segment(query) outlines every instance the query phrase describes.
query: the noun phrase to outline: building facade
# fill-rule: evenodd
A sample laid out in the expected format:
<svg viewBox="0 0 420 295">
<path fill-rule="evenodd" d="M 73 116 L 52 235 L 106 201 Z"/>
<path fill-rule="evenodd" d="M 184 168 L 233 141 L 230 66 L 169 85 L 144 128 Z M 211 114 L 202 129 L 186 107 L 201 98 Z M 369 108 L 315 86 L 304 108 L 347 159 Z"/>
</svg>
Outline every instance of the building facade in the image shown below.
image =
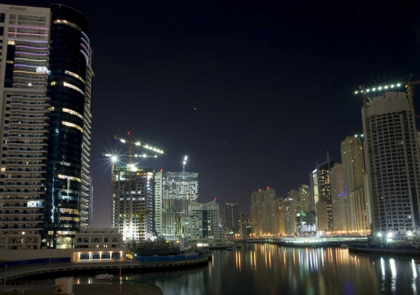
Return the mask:
<svg viewBox="0 0 420 295">
<path fill-rule="evenodd" d="M 418 229 L 420 224 L 419 193 L 420 175 L 419 164 L 419 143 L 414 110 L 405 92 L 380 92 L 370 98 L 362 108 L 363 129 L 365 138 L 364 145 L 364 151 L 366 162 L 366 169 L 368 176 L 369 192 L 372 216 L 372 231 L 377 232 L 398 232 L 402 233 Z"/>
<path fill-rule="evenodd" d="M 207 203 L 202 204 L 197 202 L 191 201 L 189 204 L 189 209 L 190 215 L 187 228 L 186 226 L 186 236 L 191 239 L 219 239 L 223 238 L 223 234 L 219 222 L 219 206 L 216 202 L 216 199 Z"/>
<path fill-rule="evenodd" d="M 315 207 L 319 200 L 319 193 L 318 174 L 318 168 L 317 168 L 309 174 L 310 186 L 310 190 L 311 210 L 314 211 L 315 211 Z"/>
<path fill-rule="evenodd" d="M 334 165 L 334 161 L 329 159 L 328 153 L 327 155 L 327 160 L 322 163 L 318 166 L 318 180 L 319 200 L 324 202 L 326 206 L 327 214 L 327 226 L 328 224 L 327 230 L 333 230 L 333 223 L 332 200 L 331 194 L 330 173 L 331 169 Z"/>
<path fill-rule="evenodd" d="M 348 231 L 348 221 L 350 217 L 348 210 L 348 200 L 344 181 L 343 164 L 336 163 L 331 169 L 331 190 L 332 198 L 333 220 L 333 230 Z"/>
<path fill-rule="evenodd" d="M 155 223 L 160 225 L 159 234 L 168 238 L 174 238 L 185 235 L 188 225 L 189 215 L 189 206 L 191 202 L 199 202 L 199 190 L 198 173 L 194 172 L 165 172 L 161 171 L 156 173 L 156 196 L 157 198 L 155 204 L 159 201 L 161 201 L 161 205 L 155 205 L 158 211 L 155 215 L 157 219 Z"/>
<path fill-rule="evenodd" d="M 123 239 L 122 234 L 118 233 L 118 229 L 112 228 L 90 228 L 86 229 L 79 230 L 81 231 L 76 234 L 76 248 L 116 248 L 123 247 Z"/>
<path fill-rule="evenodd" d="M 261 236 L 268 233 L 272 234 L 272 229 L 271 225 L 273 216 L 272 215 L 272 210 L 270 201 L 276 200 L 276 191 L 268 186 L 266 190 L 260 189 L 258 191 L 254 191 L 251 196 L 251 225 L 254 230 L 254 234 L 257 236 Z"/>
<path fill-rule="evenodd" d="M 249 237 L 250 232 L 249 227 L 250 229 L 250 222 L 249 218 L 248 213 L 240 213 L 238 217 L 238 224 L 240 237 L 246 238 L 244 237 Z"/>
<path fill-rule="evenodd" d="M 311 211 L 312 206 L 311 205 L 311 198 L 310 187 L 307 185 L 302 185 L 299 189 L 299 201 L 301 202 L 302 208 L 305 211 Z"/>
<path fill-rule="evenodd" d="M 298 213 L 302 211 L 302 207 L 300 202 L 292 198 L 286 198 L 284 201 L 284 225 L 285 233 L 288 235 L 293 235 L 297 233 L 297 220 L 296 218 Z"/>
<path fill-rule="evenodd" d="M 226 233 L 229 235 L 233 235 L 239 233 L 238 212 L 238 203 L 226 203 L 226 229 Z"/>
<path fill-rule="evenodd" d="M 360 137 L 347 137 L 341 144 L 341 154 L 343 165 L 344 176 L 347 193 L 349 213 L 349 218 L 348 229 L 354 231 L 364 231 L 370 228 L 369 217 L 369 202 L 366 197 L 365 188 L 365 168 L 363 154 L 362 141 Z"/>
<path fill-rule="evenodd" d="M 113 228 L 117 229 L 122 235 L 125 243 L 136 243 L 142 240 L 148 240 L 155 236 L 154 223 L 154 173 L 153 169 L 145 168 L 137 168 L 133 166 L 129 167 L 118 167 L 114 169 L 113 190 Z"/>
<path fill-rule="evenodd" d="M 0 70 L 0 125 L 1 129 L 0 206 L 1 225 L 0 244 L 3 249 L 37 249 L 41 247 L 41 232 L 44 226 L 45 205 L 47 197 L 45 192 L 47 171 L 49 110 L 51 101 L 48 92 L 49 42 L 51 35 L 51 10 L 46 8 L 27 7 L 11 5 L 0 5 L 0 26 L 3 33 L 1 38 L 2 42 Z"/>
</svg>

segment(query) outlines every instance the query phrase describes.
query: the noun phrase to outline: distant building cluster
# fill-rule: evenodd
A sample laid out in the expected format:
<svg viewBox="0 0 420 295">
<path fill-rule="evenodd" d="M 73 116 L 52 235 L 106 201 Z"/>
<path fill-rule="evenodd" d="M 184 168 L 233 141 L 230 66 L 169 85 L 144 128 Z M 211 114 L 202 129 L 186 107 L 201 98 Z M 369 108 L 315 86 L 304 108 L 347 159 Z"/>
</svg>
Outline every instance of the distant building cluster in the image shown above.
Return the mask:
<svg viewBox="0 0 420 295">
<path fill-rule="evenodd" d="M 410 97 L 403 91 L 392 90 L 388 87 L 366 97 L 362 109 L 363 133 L 346 137 L 341 143 L 341 163 L 335 161 L 328 155 L 322 163 L 316 165 L 315 169 L 309 174 L 309 185 L 303 185 L 297 190 L 290 190 L 287 197 L 277 197 L 273 188 L 261 189 L 251 194 L 251 218 L 252 236 L 258 237 L 269 236 L 343 235 L 362 235 L 377 234 L 378 236 L 411 235 L 420 229 L 419 179 L 420 175 L 420 137 L 416 127 L 414 108 Z"/>
</svg>

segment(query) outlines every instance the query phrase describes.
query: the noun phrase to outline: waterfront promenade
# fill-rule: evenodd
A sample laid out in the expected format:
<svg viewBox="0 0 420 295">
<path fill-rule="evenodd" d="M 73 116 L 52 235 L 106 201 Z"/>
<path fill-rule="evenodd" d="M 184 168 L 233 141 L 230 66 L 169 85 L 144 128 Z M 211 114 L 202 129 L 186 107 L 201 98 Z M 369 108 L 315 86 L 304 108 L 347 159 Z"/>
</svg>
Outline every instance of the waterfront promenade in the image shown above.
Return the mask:
<svg viewBox="0 0 420 295">
<path fill-rule="evenodd" d="M 67 263 L 55 264 L 48 264 L 28 266 L 1 269 L 0 276 L 0 281 L 11 280 L 28 276 L 50 273 L 60 273 L 67 272 L 72 273 L 79 271 L 86 271 L 93 270 L 91 271 L 107 270 L 115 272 L 120 270 L 149 271 L 165 269 L 165 270 L 203 265 L 208 264 L 208 257 L 199 257 L 199 258 L 175 261 L 155 262 L 141 262 L 133 260 L 120 262 L 99 262 L 95 263 L 89 262 Z"/>
</svg>

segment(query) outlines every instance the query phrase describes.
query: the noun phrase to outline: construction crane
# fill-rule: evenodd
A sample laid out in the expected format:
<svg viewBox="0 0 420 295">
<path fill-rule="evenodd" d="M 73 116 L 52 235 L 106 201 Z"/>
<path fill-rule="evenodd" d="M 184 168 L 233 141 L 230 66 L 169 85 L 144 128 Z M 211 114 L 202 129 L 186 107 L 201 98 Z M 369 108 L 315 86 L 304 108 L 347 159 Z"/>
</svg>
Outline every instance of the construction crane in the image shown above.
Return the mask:
<svg viewBox="0 0 420 295">
<path fill-rule="evenodd" d="M 136 147 L 145 149 L 153 152 L 159 154 L 164 154 L 164 151 L 152 146 L 133 139 L 133 138 L 130 132 L 127 132 L 127 136 L 126 138 L 115 135 L 114 134 L 114 138 L 118 140 L 123 144 L 127 144 L 128 152 L 128 170 L 127 168 L 128 176 L 128 186 L 129 208 L 130 228 L 130 232 L 133 233 L 133 216 L 134 218 L 133 209 L 133 198 L 131 197 L 132 193 L 132 170 L 136 168 L 137 163 L 133 163 L 133 157 L 138 158 L 157 158 L 157 155 L 137 154 L 133 154 L 133 149 Z M 140 216 L 144 216 L 150 210 L 145 210 L 147 211 L 141 212 Z M 139 220 L 143 221 L 143 217 Z M 143 226 L 140 227 L 143 228 Z"/>
</svg>

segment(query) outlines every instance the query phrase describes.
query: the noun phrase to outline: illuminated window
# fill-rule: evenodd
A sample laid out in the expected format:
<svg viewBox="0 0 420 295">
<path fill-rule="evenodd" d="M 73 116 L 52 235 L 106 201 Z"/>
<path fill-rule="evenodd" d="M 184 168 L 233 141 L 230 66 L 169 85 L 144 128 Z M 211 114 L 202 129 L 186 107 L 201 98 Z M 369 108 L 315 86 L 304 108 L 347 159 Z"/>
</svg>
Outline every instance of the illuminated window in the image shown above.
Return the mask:
<svg viewBox="0 0 420 295">
<path fill-rule="evenodd" d="M 67 108 L 63 108 L 62 111 L 79 117 L 82 119 L 83 119 L 83 116 L 79 113 L 73 110 Z"/>
<path fill-rule="evenodd" d="M 55 80 L 54 82 L 53 80 L 50 84 L 51 86 L 55 86 L 56 84 Z"/>
<path fill-rule="evenodd" d="M 53 107 L 49 107 L 48 110 L 53 111 L 54 111 L 55 108 L 52 106 Z"/>
<path fill-rule="evenodd" d="M 64 24 L 71 27 L 76 29 L 80 31 L 81 31 L 81 28 L 75 24 L 66 20 L 56 20 L 55 19 L 54 24 Z"/>
<path fill-rule="evenodd" d="M 63 179 L 67 179 L 79 182 L 81 182 L 81 179 L 76 177 L 64 175 L 59 174 L 58 177 L 58 178 Z"/>
<path fill-rule="evenodd" d="M 84 95 L 84 93 L 81 89 L 76 86 L 66 82 L 63 82 L 63 84 L 64 86 L 75 90 L 79 92 Z"/>
<path fill-rule="evenodd" d="M 75 128 L 79 130 L 81 132 L 83 132 L 83 129 L 79 126 L 76 124 L 70 122 L 64 121 L 62 121 L 62 124 L 65 126 Z"/>
<path fill-rule="evenodd" d="M 80 76 L 75 73 L 74 73 L 70 71 L 65 70 L 65 74 L 67 74 L 77 79 L 78 79 L 84 83 L 85 83 L 84 79 Z"/>
<path fill-rule="evenodd" d="M 15 41 L 8 41 L 8 45 L 15 45 Z"/>
</svg>

